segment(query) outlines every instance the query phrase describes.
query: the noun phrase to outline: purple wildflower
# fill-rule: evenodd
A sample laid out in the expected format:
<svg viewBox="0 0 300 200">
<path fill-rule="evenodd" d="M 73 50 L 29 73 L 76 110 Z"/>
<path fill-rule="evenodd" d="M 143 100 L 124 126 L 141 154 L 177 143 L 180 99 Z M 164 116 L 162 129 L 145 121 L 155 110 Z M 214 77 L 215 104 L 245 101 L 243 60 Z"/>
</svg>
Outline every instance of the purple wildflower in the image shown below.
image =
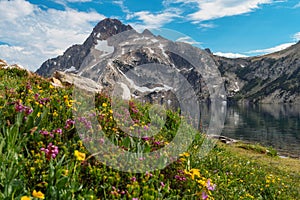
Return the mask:
<svg viewBox="0 0 300 200">
<path fill-rule="evenodd" d="M 84 124 L 87 129 L 91 129 L 92 127 L 92 123 L 89 121 L 84 117 L 78 117 L 78 121 Z"/>
<path fill-rule="evenodd" d="M 145 136 L 141 138 L 145 141 L 151 140 L 150 139 L 150 137 L 146 136 Z"/>
<path fill-rule="evenodd" d="M 66 123 L 65 129 L 67 129 L 71 127 L 71 126 L 75 124 L 75 121 L 70 119 L 68 119 L 67 118 Z"/>
<path fill-rule="evenodd" d="M 137 180 L 136 177 L 132 177 L 130 180 L 133 182 L 135 182 Z"/>
<path fill-rule="evenodd" d="M 39 149 L 44 152 L 45 152 L 47 160 L 50 160 L 51 158 L 55 159 L 53 158 L 57 158 L 56 157 L 59 152 L 59 151 L 58 147 L 54 145 L 51 143 L 49 143 L 46 149 L 44 148 Z"/>
<path fill-rule="evenodd" d="M 56 129 L 52 131 L 59 134 L 62 134 L 62 129 L 60 128 Z"/>
<path fill-rule="evenodd" d="M 202 196 L 201 194 L 202 199 L 206 200 L 208 197 L 208 195 L 204 192 L 202 192 Z"/>
<path fill-rule="evenodd" d="M 28 115 L 32 113 L 33 111 L 33 109 L 29 107 L 23 105 L 20 101 L 17 101 L 13 104 L 15 104 L 15 108 L 16 112 L 25 112 L 25 115 Z"/>
<path fill-rule="evenodd" d="M 213 186 L 211 183 L 209 178 L 207 181 L 207 189 L 211 191 L 214 191 L 216 186 L 215 183 Z"/>
<path fill-rule="evenodd" d="M 151 173 L 147 172 L 146 171 L 145 175 L 148 176 L 152 177 L 153 175 Z"/>
<path fill-rule="evenodd" d="M 55 136 L 53 134 L 45 130 L 40 130 L 39 133 L 45 136 L 49 136 L 53 138 Z"/>
</svg>

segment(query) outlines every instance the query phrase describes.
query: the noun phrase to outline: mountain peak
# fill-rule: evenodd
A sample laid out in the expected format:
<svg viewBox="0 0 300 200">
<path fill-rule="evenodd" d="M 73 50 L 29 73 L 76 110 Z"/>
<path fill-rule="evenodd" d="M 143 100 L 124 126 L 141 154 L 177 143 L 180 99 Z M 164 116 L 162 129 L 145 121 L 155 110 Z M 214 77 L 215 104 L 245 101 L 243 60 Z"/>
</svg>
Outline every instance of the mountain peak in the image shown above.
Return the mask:
<svg viewBox="0 0 300 200">
<path fill-rule="evenodd" d="M 116 19 L 106 18 L 105 19 L 99 22 L 95 27 L 91 35 L 96 38 L 101 40 L 105 40 L 110 37 L 117 34 L 128 30 L 132 30 L 133 28 L 129 25 L 125 25 L 120 21 Z"/>
<path fill-rule="evenodd" d="M 146 29 L 141 33 L 144 35 L 154 36 L 153 35 L 153 34 L 150 30 Z"/>
</svg>

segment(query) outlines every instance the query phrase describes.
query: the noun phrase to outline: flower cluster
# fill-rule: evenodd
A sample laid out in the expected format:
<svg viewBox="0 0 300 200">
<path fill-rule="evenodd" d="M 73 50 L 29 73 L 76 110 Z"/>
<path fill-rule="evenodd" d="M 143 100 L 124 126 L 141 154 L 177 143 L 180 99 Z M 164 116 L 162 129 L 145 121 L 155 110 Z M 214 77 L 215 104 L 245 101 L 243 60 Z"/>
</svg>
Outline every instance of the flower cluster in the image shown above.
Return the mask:
<svg viewBox="0 0 300 200">
<path fill-rule="evenodd" d="M 71 119 L 67 119 L 66 124 L 65 122 L 65 127 L 63 128 L 68 129 L 71 127 L 75 124 L 75 121 Z"/>
<path fill-rule="evenodd" d="M 54 145 L 51 143 L 49 143 L 47 147 L 48 148 L 41 148 L 40 150 L 44 152 L 45 152 L 47 160 L 50 160 L 51 158 L 55 159 L 53 158 L 57 158 L 56 157 L 59 152 L 59 151 L 58 147 Z"/>
<path fill-rule="evenodd" d="M 32 113 L 33 111 L 33 109 L 29 107 L 25 106 L 20 102 L 22 101 L 16 101 L 15 104 L 15 111 L 18 112 L 24 112 L 26 116 L 27 115 L 28 115 Z"/>
</svg>

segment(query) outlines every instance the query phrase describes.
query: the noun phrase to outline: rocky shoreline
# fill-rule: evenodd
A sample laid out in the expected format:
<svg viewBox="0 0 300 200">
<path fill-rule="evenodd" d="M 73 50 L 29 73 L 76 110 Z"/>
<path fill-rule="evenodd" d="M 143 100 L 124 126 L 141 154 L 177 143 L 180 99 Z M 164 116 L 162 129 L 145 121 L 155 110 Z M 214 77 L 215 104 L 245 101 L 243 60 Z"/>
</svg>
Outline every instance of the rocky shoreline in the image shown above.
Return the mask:
<svg viewBox="0 0 300 200">
<path fill-rule="evenodd" d="M 208 138 L 215 139 L 227 145 L 231 145 L 236 143 L 247 144 L 252 144 L 254 145 L 258 143 L 256 143 L 249 141 L 238 140 L 228 137 L 220 135 L 207 135 Z M 289 152 L 285 150 L 275 149 L 277 152 L 277 156 L 281 158 L 285 158 L 300 159 L 300 154 L 298 154 L 294 152 Z M 269 150 L 265 147 L 266 148 L 266 152 L 264 153 L 268 153 Z M 264 147 L 263 145 L 262 147 Z"/>
</svg>

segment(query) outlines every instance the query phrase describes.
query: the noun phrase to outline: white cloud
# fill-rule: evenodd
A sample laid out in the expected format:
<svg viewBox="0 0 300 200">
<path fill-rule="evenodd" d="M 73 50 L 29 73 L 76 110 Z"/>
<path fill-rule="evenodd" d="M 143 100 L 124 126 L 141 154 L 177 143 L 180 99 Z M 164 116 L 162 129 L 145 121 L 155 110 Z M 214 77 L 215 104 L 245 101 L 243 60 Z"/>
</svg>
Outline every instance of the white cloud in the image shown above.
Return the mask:
<svg viewBox="0 0 300 200">
<path fill-rule="evenodd" d="M 176 42 L 183 42 L 188 44 L 195 45 L 201 44 L 201 43 L 194 40 L 190 37 L 188 36 L 183 36 L 185 37 L 181 37 L 177 39 L 176 38 Z"/>
<path fill-rule="evenodd" d="M 232 58 L 238 58 L 247 57 L 249 56 L 237 53 L 229 53 L 217 52 L 212 54 L 223 57 Z"/>
<path fill-rule="evenodd" d="M 248 51 L 247 54 L 268 54 L 276 52 L 287 48 L 290 47 L 290 46 L 296 44 L 294 43 L 284 43 L 286 44 L 282 44 L 274 47 L 263 49 Z"/>
<path fill-rule="evenodd" d="M 161 28 L 162 26 L 171 22 L 176 18 L 178 18 L 180 14 L 180 11 L 177 9 L 169 9 L 159 13 L 155 14 L 154 14 L 148 11 L 143 11 L 137 12 L 130 14 L 127 15 L 127 20 L 130 19 L 136 19 L 140 21 L 142 21 L 142 23 L 138 23 L 136 22 L 131 24 L 138 30 L 149 29 L 154 29 Z"/>
<path fill-rule="evenodd" d="M 0 58 L 7 60 L 7 62 L 20 64 L 27 68 L 34 70 L 38 68 L 43 62 L 49 58 L 62 54 L 64 50 L 74 44 L 83 42 L 88 36 L 92 30 L 93 26 L 90 22 L 98 22 L 104 18 L 104 16 L 95 12 L 81 12 L 68 8 L 65 11 L 52 9 L 42 10 L 38 7 L 24 0 L 16 0 L 14 1 L 0 1 L 0 25 L 1 29 L 0 36 L 0 41 L 1 41 L 10 45 L 0 45 Z M 9 10 L 9 12 L 2 12 L 5 10 Z"/>
<path fill-rule="evenodd" d="M 297 41 L 300 41 L 300 32 L 299 32 L 295 34 L 294 34 L 292 38 Z"/>
<path fill-rule="evenodd" d="M 116 0 L 111 2 L 117 5 L 121 8 L 122 12 L 127 13 L 125 14 L 130 14 L 131 13 L 129 9 L 124 5 L 124 0 Z"/>
<path fill-rule="evenodd" d="M 293 8 L 299 8 L 300 6 L 300 2 L 296 4 Z"/>
<path fill-rule="evenodd" d="M 216 27 L 216 25 L 211 23 L 202 23 L 201 22 L 200 27 L 205 29 L 214 28 Z"/>
<path fill-rule="evenodd" d="M 65 0 L 68 2 L 73 2 L 71 3 L 76 2 L 91 2 L 93 0 Z"/>
<path fill-rule="evenodd" d="M 165 0 L 165 4 L 180 3 L 184 4 L 188 4 L 194 7 L 197 6 L 199 10 L 195 12 L 188 15 L 187 19 L 189 19 L 193 21 L 198 21 L 198 22 L 215 19 L 220 18 L 227 16 L 230 16 L 239 15 L 251 12 L 260 7 L 260 5 L 264 4 L 268 4 L 272 3 L 272 0 L 216 0 L 171 0 Z"/>
<path fill-rule="evenodd" d="M 26 1 L 22 0 L 16 0 L 14 1 L 0 1 L 0 17 L 1 21 L 10 21 L 14 20 L 19 17 L 23 17 L 28 15 L 32 13 L 33 12 L 35 7 L 33 5 Z"/>
<path fill-rule="evenodd" d="M 0 45 L 0 58 L 6 60 L 8 64 L 20 64 L 24 66 L 24 64 L 26 65 L 25 68 L 26 68 L 33 71 L 37 68 L 33 68 L 34 66 L 37 67 L 36 65 L 41 62 L 40 58 L 36 56 L 32 56 L 35 52 L 32 51 L 27 49 L 27 50 L 22 47 L 16 46 Z"/>
</svg>

